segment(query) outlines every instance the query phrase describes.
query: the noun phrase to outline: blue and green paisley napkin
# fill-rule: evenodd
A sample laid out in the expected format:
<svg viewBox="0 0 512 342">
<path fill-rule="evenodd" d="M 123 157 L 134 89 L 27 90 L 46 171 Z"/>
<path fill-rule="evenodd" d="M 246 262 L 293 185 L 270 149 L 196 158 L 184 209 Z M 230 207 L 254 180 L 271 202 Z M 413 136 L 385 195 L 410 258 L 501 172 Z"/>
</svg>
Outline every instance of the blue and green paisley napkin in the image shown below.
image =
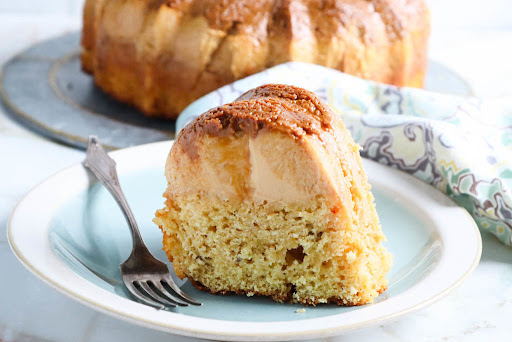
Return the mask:
<svg viewBox="0 0 512 342">
<path fill-rule="evenodd" d="M 176 127 L 177 132 L 196 117 L 209 109 L 232 101 L 249 89 L 268 83 L 279 83 L 295 85 L 313 91 L 339 113 L 355 141 L 362 146 L 361 156 L 409 173 L 439 189 L 453 199 L 471 214 L 481 230 L 493 233 L 505 244 L 512 245 L 512 103 L 487 102 L 474 98 L 459 97 L 410 88 L 400 88 L 364 80 L 327 68 L 309 64 L 292 62 L 280 65 L 225 86 L 201 98 L 185 109 L 178 119 Z"/>
</svg>

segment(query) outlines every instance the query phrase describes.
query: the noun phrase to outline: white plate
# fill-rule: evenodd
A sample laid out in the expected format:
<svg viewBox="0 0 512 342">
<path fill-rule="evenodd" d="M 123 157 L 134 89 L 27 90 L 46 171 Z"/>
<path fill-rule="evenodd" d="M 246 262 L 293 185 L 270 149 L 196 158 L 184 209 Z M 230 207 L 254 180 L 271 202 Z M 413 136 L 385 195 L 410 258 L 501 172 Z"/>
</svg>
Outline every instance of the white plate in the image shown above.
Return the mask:
<svg viewBox="0 0 512 342">
<path fill-rule="evenodd" d="M 279 304 L 264 298 L 249 298 L 241 296 L 217 296 L 196 290 L 187 282 L 179 282 L 185 291 L 203 302 L 203 307 L 178 308 L 172 311 L 159 311 L 132 301 L 125 293 L 119 279 L 118 264 L 128 256 L 131 242 L 123 217 L 115 202 L 101 185 L 94 181 L 79 163 L 52 176 L 32 190 L 18 205 L 9 222 L 8 236 L 12 249 L 24 266 L 45 282 L 70 297 L 97 310 L 140 325 L 176 334 L 204 338 L 228 340 L 284 340 L 314 338 L 341 334 L 346 331 L 381 323 L 419 309 L 433 303 L 457 286 L 474 270 L 480 258 L 481 250 L 480 234 L 474 222 L 467 212 L 437 190 L 406 174 L 365 160 L 364 164 L 376 199 L 377 209 L 388 241 L 385 246 L 395 255 L 394 265 L 389 274 L 389 288 L 371 305 L 350 308 L 327 305 L 306 308 L 306 313 L 295 313 L 301 305 Z M 158 228 L 150 222 L 155 210 L 163 205 L 162 194 L 166 185 L 163 168 L 171 143 L 166 142 L 139 146 L 111 153 L 117 164 L 121 182 L 149 248 L 160 259 L 165 261 L 165 255 L 161 250 L 161 236 Z"/>
</svg>

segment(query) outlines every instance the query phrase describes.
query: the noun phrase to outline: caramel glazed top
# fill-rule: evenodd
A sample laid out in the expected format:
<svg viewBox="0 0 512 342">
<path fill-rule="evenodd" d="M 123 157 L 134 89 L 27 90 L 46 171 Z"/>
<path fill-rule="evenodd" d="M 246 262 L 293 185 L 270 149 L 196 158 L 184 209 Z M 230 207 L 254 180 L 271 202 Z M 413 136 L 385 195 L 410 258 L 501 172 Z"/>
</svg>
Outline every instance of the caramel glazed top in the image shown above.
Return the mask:
<svg viewBox="0 0 512 342">
<path fill-rule="evenodd" d="M 196 142 L 197 137 L 204 134 L 222 137 L 248 135 L 255 136 L 261 130 L 275 130 L 291 135 L 297 140 L 309 135 L 316 135 L 321 142 L 326 134 L 331 134 L 335 119 L 340 124 L 336 114 L 313 93 L 304 89 L 288 85 L 274 84 L 268 84 L 249 90 L 231 103 L 211 109 L 197 118 L 182 130 L 176 140 L 192 160 L 198 157 Z"/>
<path fill-rule="evenodd" d="M 264 34 L 257 29 L 256 23 L 264 22 L 265 13 L 272 13 L 270 32 L 282 30 L 292 35 L 297 34 L 304 34 L 301 27 L 294 27 L 295 22 L 303 21 L 306 14 L 314 23 L 314 33 L 321 37 L 331 37 L 333 33 L 338 32 L 340 27 L 356 19 L 365 41 L 371 41 L 377 38 L 380 28 L 383 26 L 391 39 L 402 38 L 406 27 L 416 26 L 419 13 L 425 10 L 425 6 L 418 0 L 352 0 L 348 1 L 330 0 L 309 1 L 309 0 L 286 1 L 274 0 L 228 0 L 224 1 L 212 0 L 152 0 L 147 2 L 150 9 L 165 6 L 181 11 L 193 17 L 200 16 L 206 18 L 210 27 L 227 32 L 234 31 L 245 31 L 254 37 Z"/>
</svg>

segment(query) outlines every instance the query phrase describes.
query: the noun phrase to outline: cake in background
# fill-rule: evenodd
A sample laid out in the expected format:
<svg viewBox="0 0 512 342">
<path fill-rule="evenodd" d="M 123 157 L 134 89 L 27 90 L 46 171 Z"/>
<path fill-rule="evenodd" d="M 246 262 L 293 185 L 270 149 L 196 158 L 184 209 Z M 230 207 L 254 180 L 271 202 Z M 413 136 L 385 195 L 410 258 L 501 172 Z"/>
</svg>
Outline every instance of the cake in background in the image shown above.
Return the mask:
<svg viewBox="0 0 512 342">
<path fill-rule="evenodd" d="M 429 29 L 429 12 L 423 0 L 156 0 L 85 0 L 81 58 L 83 70 L 93 75 L 96 84 L 107 93 L 119 100 L 135 106 L 146 115 L 174 119 L 186 106 L 201 96 L 236 80 L 288 61 L 298 61 L 319 64 L 367 79 L 402 86 L 421 87 L 426 73 Z"/>
<path fill-rule="evenodd" d="M 281 85 L 265 85 L 247 92 L 232 103 L 209 110 L 184 128 L 171 148 L 165 170 L 168 186 L 165 192 L 165 207 L 157 212 L 154 221 L 163 232 L 163 247 L 178 277 L 188 279 L 198 288 L 221 294 L 232 292 L 249 295 L 264 295 L 280 302 L 286 301 L 312 305 L 332 302 L 341 305 L 360 305 L 372 302 L 387 286 L 386 275 L 391 266 L 391 256 L 382 245 L 384 238 L 357 145 L 337 115 L 314 94 L 301 88 Z"/>
</svg>

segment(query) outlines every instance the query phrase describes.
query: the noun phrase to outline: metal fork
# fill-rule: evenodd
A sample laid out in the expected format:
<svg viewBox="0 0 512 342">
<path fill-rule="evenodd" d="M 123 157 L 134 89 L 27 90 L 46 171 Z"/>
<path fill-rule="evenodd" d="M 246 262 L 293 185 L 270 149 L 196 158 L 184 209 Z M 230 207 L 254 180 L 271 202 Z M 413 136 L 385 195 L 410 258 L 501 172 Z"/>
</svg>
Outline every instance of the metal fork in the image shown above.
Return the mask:
<svg viewBox="0 0 512 342">
<path fill-rule="evenodd" d="M 186 294 L 175 284 L 165 263 L 158 260 L 150 253 L 143 241 L 136 222 L 120 186 L 117 174 L 115 161 L 108 156 L 96 136 L 90 136 L 85 159 L 82 164 L 92 172 L 109 191 L 115 199 L 122 210 L 131 232 L 133 243 L 133 251 L 126 261 L 120 264 L 120 272 L 124 283 L 128 290 L 138 301 L 158 309 L 164 309 L 165 307 L 188 306 L 188 304 L 203 305 Z"/>
</svg>

